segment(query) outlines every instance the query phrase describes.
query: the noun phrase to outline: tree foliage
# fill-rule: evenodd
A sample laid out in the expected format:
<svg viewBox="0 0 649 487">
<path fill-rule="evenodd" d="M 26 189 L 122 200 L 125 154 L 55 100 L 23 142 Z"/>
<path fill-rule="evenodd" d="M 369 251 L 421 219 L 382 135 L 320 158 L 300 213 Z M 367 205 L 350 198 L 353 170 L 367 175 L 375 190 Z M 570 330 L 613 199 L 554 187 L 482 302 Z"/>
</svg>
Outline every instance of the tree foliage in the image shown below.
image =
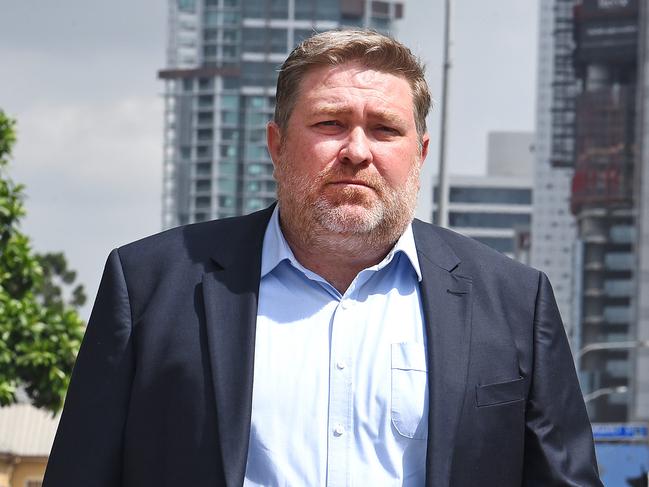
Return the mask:
<svg viewBox="0 0 649 487">
<path fill-rule="evenodd" d="M 31 248 L 29 238 L 20 231 L 20 220 L 25 215 L 23 186 L 15 183 L 9 178 L 7 172 L 13 146 L 16 140 L 15 123 L 0 110 L 0 405 L 6 405 L 16 402 L 18 390 L 24 390 L 34 405 L 55 412 L 61 408 L 85 325 L 75 309 L 85 301 L 83 289 L 79 285 L 66 294 L 64 290 L 74 284 L 75 273 L 69 270 L 63 254 L 36 255 Z"/>
</svg>

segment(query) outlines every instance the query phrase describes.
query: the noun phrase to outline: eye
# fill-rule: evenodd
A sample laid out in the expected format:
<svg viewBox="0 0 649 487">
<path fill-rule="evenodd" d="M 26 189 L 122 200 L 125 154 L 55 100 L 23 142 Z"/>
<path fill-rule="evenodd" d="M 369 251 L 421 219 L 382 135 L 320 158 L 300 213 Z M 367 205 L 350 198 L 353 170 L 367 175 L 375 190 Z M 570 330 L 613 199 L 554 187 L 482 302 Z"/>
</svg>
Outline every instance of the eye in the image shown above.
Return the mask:
<svg viewBox="0 0 649 487">
<path fill-rule="evenodd" d="M 317 123 L 317 125 L 321 126 L 332 127 L 340 126 L 340 124 L 338 121 L 334 120 L 325 120 L 327 121 L 322 121 Z"/>
<path fill-rule="evenodd" d="M 376 127 L 376 130 L 381 133 L 387 135 L 400 135 L 400 131 L 398 129 L 391 126 L 385 125 L 380 125 Z"/>
</svg>

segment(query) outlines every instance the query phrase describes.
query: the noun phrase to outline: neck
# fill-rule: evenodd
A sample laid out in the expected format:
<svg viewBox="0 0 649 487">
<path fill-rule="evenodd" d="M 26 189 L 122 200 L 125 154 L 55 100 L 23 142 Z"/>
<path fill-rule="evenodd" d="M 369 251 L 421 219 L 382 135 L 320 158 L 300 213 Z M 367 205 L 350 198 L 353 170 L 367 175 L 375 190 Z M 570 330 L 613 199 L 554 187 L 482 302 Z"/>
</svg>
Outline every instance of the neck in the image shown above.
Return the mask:
<svg viewBox="0 0 649 487">
<path fill-rule="evenodd" d="M 324 278 L 342 294 L 346 291 L 358 273 L 364 269 L 382 261 L 395 244 L 405 228 L 398 232 L 393 232 L 389 239 L 383 239 L 379 241 L 366 234 L 344 234 L 328 232 L 323 229 L 318 232 L 301 232 L 281 219 L 281 227 L 285 238 L 297 260 L 306 268 L 316 273 Z"/>
</svg>

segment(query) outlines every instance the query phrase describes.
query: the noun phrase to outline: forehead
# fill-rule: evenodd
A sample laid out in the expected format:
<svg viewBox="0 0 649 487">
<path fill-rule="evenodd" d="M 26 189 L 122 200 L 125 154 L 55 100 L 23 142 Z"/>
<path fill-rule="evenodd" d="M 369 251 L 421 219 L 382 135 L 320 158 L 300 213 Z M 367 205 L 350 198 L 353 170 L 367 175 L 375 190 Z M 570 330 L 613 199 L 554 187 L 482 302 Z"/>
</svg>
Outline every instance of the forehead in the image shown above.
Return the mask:
<svg viewBox="0 0 649 487">
<path fill-rule="evenodd" d="M 308 71 L 301 81 L 295 106 L 296 110 L 309 111 L 323 107 L 330 109 L 362 106 L 368 109 L 387 110 L 414 120 L 413 111 L 413 99 L 411 86 L 404 77 L 366 67 L 356 61 L 336 66 L 319 66 Z"/>
</svg>

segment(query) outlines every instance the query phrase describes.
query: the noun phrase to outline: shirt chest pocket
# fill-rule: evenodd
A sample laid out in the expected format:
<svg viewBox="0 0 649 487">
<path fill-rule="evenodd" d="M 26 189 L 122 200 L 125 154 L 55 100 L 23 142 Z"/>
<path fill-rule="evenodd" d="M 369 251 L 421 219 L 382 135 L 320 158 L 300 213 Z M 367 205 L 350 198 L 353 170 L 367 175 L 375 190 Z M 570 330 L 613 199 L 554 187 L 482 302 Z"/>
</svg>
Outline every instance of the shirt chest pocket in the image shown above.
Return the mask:
<svg viewBox="0 0 649 487">
<path fill-rule="evenodd" d="M 426 359 L 425 347 L 421 344 L 415 343 L 392 343 L 391 348 L 391 422 L 399 435 L 413 439 L 426 439 L 428 431 L 428 412 L 429 406 Z"/>
</svg>

